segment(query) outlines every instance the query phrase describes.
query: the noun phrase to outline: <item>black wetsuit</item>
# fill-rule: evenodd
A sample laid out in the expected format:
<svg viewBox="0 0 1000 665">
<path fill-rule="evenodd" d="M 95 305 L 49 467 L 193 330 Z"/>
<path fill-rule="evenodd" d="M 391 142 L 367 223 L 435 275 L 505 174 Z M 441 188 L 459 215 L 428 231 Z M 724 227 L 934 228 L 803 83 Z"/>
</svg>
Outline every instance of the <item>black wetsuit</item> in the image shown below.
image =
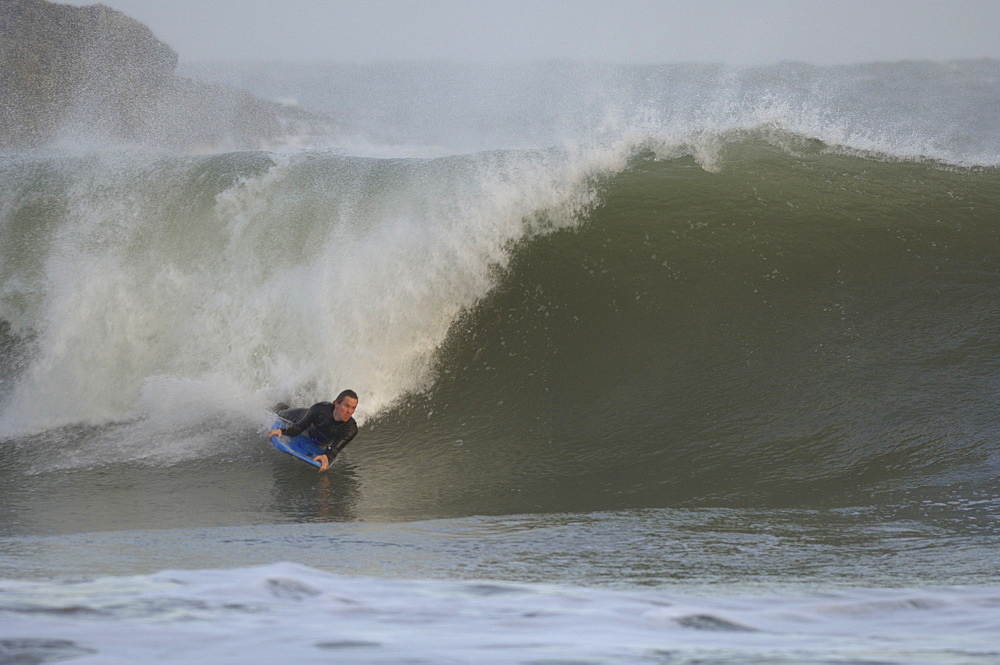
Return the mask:
<svg viewBox="0 0 1000 665">
<path fill-rule="evenodd" d="M 293 422 L 289 427 L 280 428 L 283 435 L 293 437 L 304 432 L 309 437 L 317 441 L 325 447 L 324 452 L 332 463 L 334 457 L 358 434 L 358 428 L 353 416 L 344 422 L 334 421 L 334 405 L 330 402 L 320 402 L 307 409 L 293 409 L 281 412 L 278 416 L 288 422 Z"/>
</svg>

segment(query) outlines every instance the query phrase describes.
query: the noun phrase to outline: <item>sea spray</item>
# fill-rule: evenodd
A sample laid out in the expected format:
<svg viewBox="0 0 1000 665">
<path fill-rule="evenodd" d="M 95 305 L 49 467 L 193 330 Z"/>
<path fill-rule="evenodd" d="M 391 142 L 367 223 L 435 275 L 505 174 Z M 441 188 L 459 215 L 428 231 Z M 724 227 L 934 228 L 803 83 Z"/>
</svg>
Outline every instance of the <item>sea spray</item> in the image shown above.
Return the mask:
<svg viewBox="0 0 1000 665">
<path fill-rule="evenodd" d="M 244 414 L 274 399 L 305 400 L 329 397 L 348 384 L 365 394 L 367 413 L 375 413 L 406 393 L 427 385 L 429 362 L 458 312 L 471 306 L 490 289 L 512 246 L 527 235 L 578 223 L 595 202 L 594 178 L 613 167 L 622 168 L 623 153 L 569 156 L 556 150 L 424 160 L 372 160 L 321 153 L 278 155 L 239 153 L 200 158 L 162 156 L 150 161 L 65 160 L 57 167 L 70 186 L 47 192 L 49 181 L 32 181 L 19 186 L 66 202 L 54 218 L 32 219 L 22 227 L 10 226 L 12 243 L 45 247 L 4 283 L 9 308 L 18 300 L 31 303 L 16 316 L 34 337 L 31 365 L 8 395 L 3 423 L 8 432 L 30 430 L 33 424 L 98 423 L 131 418 L 174 400 L 162 393 L 165 387 L 207 397 L 203 412 L 245 401 Z M 32 214 L 15 207 L 8 220 Z M 150 183 L 153 172 L 167 177 Z"/>
<path fill-rule="evenodd" d="M 931 159 L 968 166 L 1000 164 L 1000 122 L 996 104 L 1000 65 L 991 59 L 942 63 L 924 62 L 874 63 L 835 67 L 790 63 L 761 67 L 735 67 L 707 64 L 657 64 L 645 65 L 557 62 L 492 65 L 425 63 L 185 64 L 182 73 L 214 82 L 251 86 L 253 93 L 265 98 L 295 97 L 304 108 L 329 114 L 340 121 L 345 131 L 326 138 L 306 136 L 311 143 L 371 156 L 418 156 L 615 142 L 634 130 L 653 140 L 674 144 L 682 139 L 767 126 L 820 140 L 830 146 L 876 153 L 892 158 Z"/>
</svg>

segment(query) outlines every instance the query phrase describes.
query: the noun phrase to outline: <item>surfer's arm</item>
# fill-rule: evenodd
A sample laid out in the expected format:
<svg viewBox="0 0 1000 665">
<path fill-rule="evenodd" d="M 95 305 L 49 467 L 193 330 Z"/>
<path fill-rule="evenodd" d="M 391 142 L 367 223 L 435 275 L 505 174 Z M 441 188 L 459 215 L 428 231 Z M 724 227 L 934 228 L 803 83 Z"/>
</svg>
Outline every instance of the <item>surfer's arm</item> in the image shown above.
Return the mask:
<svg viewBox="0 0 1000 665">
<path fill-rule="evenodd" d="M 320 472 L 325 471 L 344 447 L 357 435 L 357 428 L 355 427 L 347 433 L 335 439 L 328 444 L 323 453 L 313 459 L 321 463 Z"/>
<path fill-rule="evenodd" d="M 319 472 L 327 471 L 329 467 L 332 462 L 332 458 L 324 453 L 313 458 L 313 460 L 320 463 Z"/>
<path fill-rule="evenodd" d="M 297 423 L 284 428 L 279 429 L 280 433 L 285 436 L 294 437 L 304 431 L 305 427 L 300 427 Z"/>
<path fill-rule="evenodd" d="M 354 439 L 358 432 L 357 426 L 353 426 L 353 420 L 350 427 L 346 428 L 348 431 L 341 433 L 341 435 L 333 439 L 326 447 L 323 454 L 328 457 L 331 462 L 337 455 L 342 450 Z"/>
<path fill-rule="evenodd" d="M 340 440 L 341 444 L 334 444 L 327 447 L 323 453 L 313 458 L 316 461 L 320 463 L 319 471 L 322 472 L 327 470 L 341 450 L 347 443 L 350 439 L 345 440 Z"/>
<path fill-rule="evenodd" d="M 338 454 L 340 450 L 335 443 L 324 449 L 324 452 L 312 459 L 320 463 L 319 473 L 327 470 Z"/>
<path fill-rule="evenodd" d="M 353 438 L 353 434 L 349 439 L 339 439 L 327 446 L 321 454 L 312 459 L 321 463 L 320 472 L 325 471 L 334 460 L 342 448 Z"/>
<path fill-rule="evenodd" d="M 306 412 L 301 419 L 287 427 L 280 428 L 281 435 L 294 437 L 300 434 L 312 425 L 316 416 L 317 405 L 313 405 Z"/>
</svg>

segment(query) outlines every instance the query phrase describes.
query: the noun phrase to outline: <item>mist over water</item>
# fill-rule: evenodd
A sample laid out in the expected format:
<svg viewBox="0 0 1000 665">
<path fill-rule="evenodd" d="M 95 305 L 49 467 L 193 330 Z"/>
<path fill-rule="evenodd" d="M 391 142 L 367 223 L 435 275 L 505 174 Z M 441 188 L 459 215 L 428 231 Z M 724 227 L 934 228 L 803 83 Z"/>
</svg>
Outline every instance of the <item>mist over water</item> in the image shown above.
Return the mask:
<svg viewBox="0 0 1000 665">
<path fill-rule="evenodd" d="M 246 87 L 261 96 L 331 115 L 346 132 L 335 138 L 334 146 L 347 151 L 397 155 L 408 149 L 416 155 L 438 152 L 605 144 L 623 140 L 664 142 L 669 146 L 712 153 L 726 132 L 771 128 L 823 141 L 829 145 L 874 152 L 897 158 L 929 158 L 967 164 L 995 165 L 1000 148 L 1000 136 L 992 106 L 998 94 L 997 63 L 991 60 L 946 63 L 910 62 L 818 67 L 794 62 L 765 67 L 684 64 L 668 65 L 626 65 L 562 62 L 491 65 L 444 63 L 390 63 L 374 64 L 316 63 L 290 66 L 279 64 L 183 64 L 179 72 L 214 82 Z"/>
</svg>

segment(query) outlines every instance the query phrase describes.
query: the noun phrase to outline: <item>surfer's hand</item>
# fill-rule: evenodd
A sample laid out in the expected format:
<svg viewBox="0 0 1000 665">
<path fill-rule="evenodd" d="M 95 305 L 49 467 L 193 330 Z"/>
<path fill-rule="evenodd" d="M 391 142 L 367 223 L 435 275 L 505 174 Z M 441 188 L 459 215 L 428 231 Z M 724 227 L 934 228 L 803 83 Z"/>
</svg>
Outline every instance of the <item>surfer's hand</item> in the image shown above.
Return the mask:
<svg viewBox="0 0 1000 665">
<path fill-rule="evenodd" d="M 277 436 L 279 437 L 283 435 L 281 429 L 279 428 L 275 428 L 277 429 L 273 429 L 268 433 L 268 437 Z"/>
<path fill-rule="evenodd" d="M 322 454 L 312 458 L 316 461 L 320 463 L 319 472 L 324 472 L 329 468 L 330 460 L 326 454 Z"/>
</svg>

